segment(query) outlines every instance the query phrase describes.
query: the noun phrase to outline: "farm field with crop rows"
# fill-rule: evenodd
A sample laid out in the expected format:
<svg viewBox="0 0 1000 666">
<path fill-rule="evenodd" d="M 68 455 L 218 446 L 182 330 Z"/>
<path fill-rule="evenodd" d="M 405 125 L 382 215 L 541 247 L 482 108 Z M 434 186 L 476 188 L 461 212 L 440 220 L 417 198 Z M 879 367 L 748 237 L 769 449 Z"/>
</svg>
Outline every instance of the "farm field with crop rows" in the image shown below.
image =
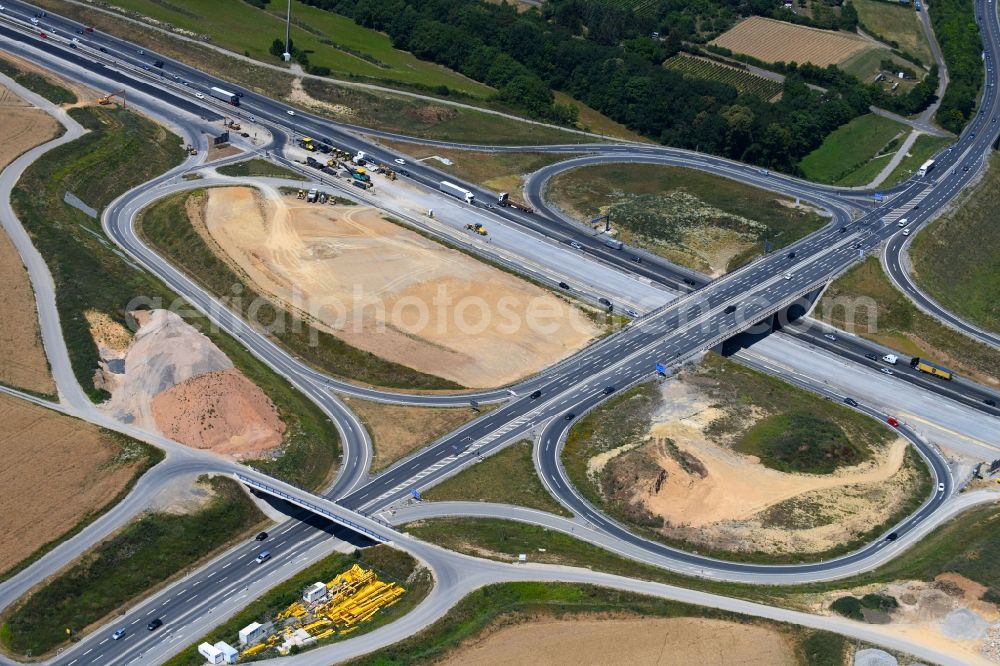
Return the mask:
<svg viewBox="0 0 1000 666">
<path fill-rule="evenodd" d="M 737 68 L 719 64 L 705 59 L 681 54 L 667 60 L 663 65 L 667 68 L 678 72 L 687 77 L 698 78 L 715 81 L 732 86 L 741 94 L 750 94 L 755 95 L 764 100 L 769 101 L 781 93 L 783 87 L 780 83 Z"/>
</svg>

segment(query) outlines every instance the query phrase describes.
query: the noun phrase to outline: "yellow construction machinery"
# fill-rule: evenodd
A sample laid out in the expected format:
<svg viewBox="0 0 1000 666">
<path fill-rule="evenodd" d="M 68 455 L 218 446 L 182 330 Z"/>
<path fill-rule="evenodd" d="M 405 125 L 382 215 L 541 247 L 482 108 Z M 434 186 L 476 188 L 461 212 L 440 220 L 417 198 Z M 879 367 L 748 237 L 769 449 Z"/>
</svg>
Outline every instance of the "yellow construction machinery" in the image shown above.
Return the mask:
<svg viewBox="0 0 1000 666">
<path fill-rule="evenodd" d="M 465 228 L 478 234 L 484 236 L 488 235 L 487 229 L 481 224 L 477 223 L 467 224 Z"/>
<path fill-rule="evenodd" d="M 125 95 L 127 90 L 123 89 L 118 91 L 110 92 L 103 96 L 97 99 L 97 103 L 101 105 L 108 105 L 113 103 L 113 97 L 120 97 L 122 101 L 122 108 L 127 108 Z"/>
<path fill-rule="evenodd" d="M 297 198 L 300 199 L 304 199 L 306 195 L 305 191 L 301 189 L 299 189 L 297 193 Z"/>
<path fill-rule="evenodd" d="M 227 117 L 223 119 L 223 123 L 224 127 L 234 131 L 240 131 L 242 128 L 240 124 L 234 120 Z"/>
<path fill-rule="evenodd" d="M 185 146 L 185 150 L 188 154 L 193 156 L 198 154 L 198 149 L 191 145 L 192 144 L 188 144 Z"/>
</svg>

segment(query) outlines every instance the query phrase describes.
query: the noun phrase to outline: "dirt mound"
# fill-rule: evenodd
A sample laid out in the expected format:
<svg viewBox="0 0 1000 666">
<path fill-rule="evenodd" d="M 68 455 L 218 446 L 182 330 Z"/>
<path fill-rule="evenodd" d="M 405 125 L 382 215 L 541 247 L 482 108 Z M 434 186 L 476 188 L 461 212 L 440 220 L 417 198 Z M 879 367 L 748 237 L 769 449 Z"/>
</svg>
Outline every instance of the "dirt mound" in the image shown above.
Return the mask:
<svg viewBox="0 0 1000 666">
<path fill-rule="evenodd" d="M 209 449 L 236 457 L 259 457 L 279 446 L 285 429 L 274 406 L 265 394 L 237 370 L 231 369 L 197 376 L 160 393 L 153 399 L 152 408 L 155 421 L 166 436 L 196 448 Z"/>
<path fill-rule="evenodd" d="M 134 312 L 140 327 L 125 354 L 123 362 L 106 361 L 106 384 L 113 396 L 104 406 L 118 420 L 161 433 L 189 446 L 211 450 L 237 458 L 258 457 L 280 445 L 284 428 L 274 406 L 266 395 L 233 367 L 231 361 L 207 338 L 174 313 L 164 310 Z"/>
<path fill-rule="evenodd" d="M 479 666 L 523 663 L 575 666 L 582 664 L 654 664 L 659 665 L 704 664 L 742 666 L 779 666 L 797 664 L 793 646 L 780 632 L 765 626 L 696 618 L 642 619 L 603 619 L 574 618 L 563 620 L 533 620 L 529 623 L 500 628 L 481 639 L 459 649 L 441 663 L 446 666 Z"/>
<path fill-rule="evenodd" d="M 193 225 L 212 239 L 210 245 L 260 289 L 350 344 L 391 361 L 471 387 L 499 386 L 536 372 L 584 346 L 601 331 L 580 309 L 544 290 L 383 219 L 382 211 L 364 206 L 317 206 L 281 196 L 265 187 L 266 201 L 255 189 L 230 187 L 209 189 L 202 215 L 194 210 Z"/>
</svg>

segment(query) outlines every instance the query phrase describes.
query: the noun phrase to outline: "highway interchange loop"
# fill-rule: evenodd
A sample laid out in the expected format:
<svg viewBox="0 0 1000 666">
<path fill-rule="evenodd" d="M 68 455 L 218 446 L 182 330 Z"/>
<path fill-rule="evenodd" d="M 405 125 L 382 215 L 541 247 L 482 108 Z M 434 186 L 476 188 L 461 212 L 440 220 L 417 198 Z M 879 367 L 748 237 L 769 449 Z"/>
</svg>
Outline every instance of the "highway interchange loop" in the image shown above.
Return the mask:
<svg viewBox="0 0 1000 666">
<path fill-rule="evenodd" d="M 995 136 L 996 86 L 988 85 L 976 118 L 948 152 L 938 157 L 937 172 L 927 180 L 915 179 L 886 191 L 894 195 L 890 206 L 874 210 L 864 194 L 815 185 L 719 158 L 654 146 L 602 145 L 531 147 L 533 151 L 591 154 L 546 168 L 530 179 L 526 196 L 541 213 L 532 217 L 509 209 L 491 209 L 487 214 L 543 232 L 558 241 L 581 239 L 592 256 L 688 294 L 640 318 L 635 324 L 513 388 L 515 397 L 505 389 L 447 396 L 425 396 L 364 387 L 327 376 L 298 361 L 256 331 L 141 243 L 132 230 L 136 213 L 157 199 L 190 185 L 178 185 L 177 176 L 194 165 L 192 161 L 118 198 L 101 216 L 105 231 L 120 247 L 313 399 L 336 422 L 344 444 L 344 465 L 325 495 L 340 507 L 372 516 L 410 494 L 415 481 L 427 485 L 541 428 L 535 459 L 543 480 L 557 498 L 607 539 L 606 548 L 619 541 L 657 558 L 661 565 L 690 573 L 763 582 L 770 580 L 813 580 L 836 571 L 841 575 L 861 570 L 906 546 L 906 538 L 888 545 L 881 539 L 833 561 L 779 567 L 726 562 L 692 555 L 638 538 L 585 502 L 567 481 L 557 455 L 571 422 L 559 417 L 572 410 L 578 417 L 614 393 L 647 378 L 652 364 L 665 358 L 678 365 L 810 293 L 855 261 L 857 249 L 872 251 L 888 239 L 897 257 L 900 245 L 892 221 L 907 214 L 911 228 L 927 221 L 973 179 Z M 546 206 L 540 195 L 545 181 L 562 168 L 616 160 L 689 166 L 801 198 L 830 211 L 832 224 L 795 244 L 798 260 L 789 263 L 783 253 L 765 258 L 706 285 L 704 278 L 652 259 L 637 267 Z M 404 404 L 467 404 L 469 400 L 506 401 L 502 406 L 369 480 L 371 443 L 362 425 L 331 391 Z M 273 127 L 277 150 L 289 130 L 336 136 L 337 143 L 387 161 L 396 155 L 349 133 L 352 129 L 297 111 L 294 128 L 287 128 L 287 109 L 280 103 L 247 92 L 243 105 Z M 912 441 L 946 491 L 936 493 L 898 528 L 901 533 L 923 533 L 927 521 L 951 494 L 951 479 L 939 454 L 904 426 L 899 432 Z M 274 547 L 311 543 L 324 531 L 308 521 L 292 523 Z M 145 85 L 149 94 L 203 112 L 200 107 L 170 91 L 133 81 L 142 72 L 121 73 L 133 85 Z M 458 148 L 510 151 L 524 148 L 466 146 L 408 138 L 363 128 L 364 134 Z M 993 14 L 982 24 L 988 54 L 997 55 L 997 26 Z M 441 173 L 416 163 L 411 170 L 412 180 L 434 186 Z M 214 79 L 182 65 L 170 63 L 193 81 L 216 83 Z M 421 550 L 396 531 L 385 528 L 395 543 Z M 80 57 L 47 43 L 48 53 L 69 59 Z M 248 562 L 247 547 L 235 549 L 232 562 Z M 25 43 L 24 34 L 4 27 L 0 33 Z M 189 122 L 183 128 L 195 142 L 199 127 Z M 526 395 L 526 388 L 544 393 L 538 402 Z M 493 193 L 469 186 L 484 201 Z M 740 308 L 732 317 L 722 311 L 732 304 Z M 220 560 L 206 568 L 206 576 L 223 564 Z M 996 80 L 993 66 L 986 69 L 991 84 Z M 887 224 L 882 221 L 890 212 L 896 215 Z M 696 292 L 683 279 L 695 280 Z M 885 417 L 861 406 L 872 417 Z M 254 573 L 243 566 L 247 581 Z"/>
</svg>

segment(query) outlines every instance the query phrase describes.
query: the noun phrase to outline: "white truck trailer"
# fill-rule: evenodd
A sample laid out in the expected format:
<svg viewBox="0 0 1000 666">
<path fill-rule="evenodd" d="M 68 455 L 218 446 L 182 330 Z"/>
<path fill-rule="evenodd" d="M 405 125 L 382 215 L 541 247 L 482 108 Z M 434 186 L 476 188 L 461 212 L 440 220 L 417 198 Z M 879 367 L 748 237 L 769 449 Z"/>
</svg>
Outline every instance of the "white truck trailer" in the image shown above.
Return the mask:
<svg viewBox="0 0 1000 666">
<path fill-rule="evenodd" d="M 474 204 L 474 197 L 473 193 L 465 189 L 447 181 L 440 181 L 439 187 L 440 191 L 463 200 L 470 204 Z"/>
</svg>

